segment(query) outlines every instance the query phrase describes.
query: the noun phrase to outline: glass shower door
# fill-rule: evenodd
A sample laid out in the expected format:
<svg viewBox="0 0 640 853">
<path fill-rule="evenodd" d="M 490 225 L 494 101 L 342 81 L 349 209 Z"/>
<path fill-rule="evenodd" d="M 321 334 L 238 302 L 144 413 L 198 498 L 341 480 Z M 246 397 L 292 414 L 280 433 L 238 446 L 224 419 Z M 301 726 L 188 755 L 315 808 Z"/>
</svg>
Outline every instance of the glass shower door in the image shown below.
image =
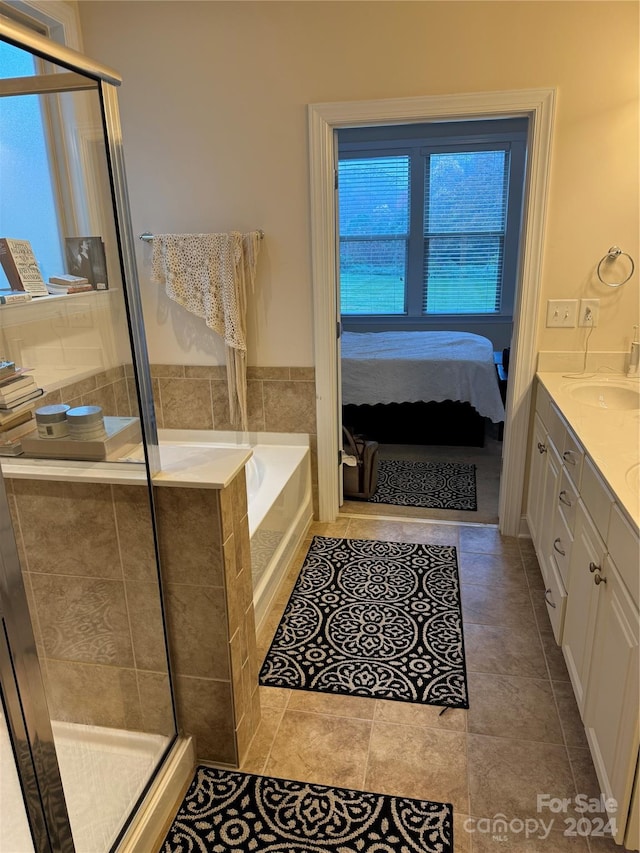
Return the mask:
<svg viewBox="0 0 640 853">
<path fill-rule="evenodd" d="M 74 848 L 62 788 L 51 727 L 15 540 L 11 533 L 11 519 L 4 483 L 0 475 L 0 840 L 0 853 L 64 853 L 73 853 Z"/>
<path fill-rule="evenodd" d="M 23 794 L 35 787 L 42 793 L 45 827 L 60 820 L 72 829 L 66 841 L 62 829 L 48 848 L 46 831 L 34 833 L 36 851 L 104 853 L 114 848 L 175 738 L 176 728 L 167 649 L 151 480 L 157 456 L 157 438 L 128 213 L 115 89 L 118 76 L 45 40 L 0 23 L 0 45 L 17 59 L 18 73 L 10 74 L 11 63 L 0 63 L 0 214 L 0 237 L 28 242 L 42 281 L 38 287 L 23 286 L 31 298 L 10 300 L 8 290 L 20 289 L 9 266 L 4 265 L 6 302 L 0 301 L 0 357 L 12 366 L 7 380 L 0 374 L 0 487 L 7 498 L 0 545 L 15 553 L 13 583 L 6 587 L 6 613 L 13 614 L 23 596 L 28 605 L 24 617 L 32 637 L 16 637 L 10 644 L 20 695 L 15 705 L 28 708 L 39 682 L 44 698 L 37 701 L 45 722 L 25 726 L 24 738 L 17 737 L 12 716 L 6 714 L 13 743 L 23 743 L 35 761 L 34 777 L 27 784 L 18 759 Z M 63 818 L 47 800 L 57 783 L 42 779 L 52 757 L 61 785 Z M 40 133 L 49 171 L 29 167 L 38 149 L 32 143 L 34 133 Z M 49 286 L 71 275 L 86 279 L 75 292 Z M 62 419 L 50 435 L 41 409 L 49 415 L 53 406 Z M 12 406 L 11 391 L 25 378 L 25 399 Z M 27 795 L 27 809 L 33 830 L 38 803 Z M 39 198 L 52 197 L 47 223 Z M 25 115 L 41 119 L 25 132 Z M 2 690 L 8 689 L 3 668 Z"/>
<path fill-rule="evenodd" d="M 30 853 L 34 850 L 27 813 L 22 794 L 22 790 L 14 760 L 14 756 L 4 713 L 0 712 L 0 853 L 14 853 L 18 851 Z M 4 700 L 1 705 L 4 709 Z"/>
</svg>

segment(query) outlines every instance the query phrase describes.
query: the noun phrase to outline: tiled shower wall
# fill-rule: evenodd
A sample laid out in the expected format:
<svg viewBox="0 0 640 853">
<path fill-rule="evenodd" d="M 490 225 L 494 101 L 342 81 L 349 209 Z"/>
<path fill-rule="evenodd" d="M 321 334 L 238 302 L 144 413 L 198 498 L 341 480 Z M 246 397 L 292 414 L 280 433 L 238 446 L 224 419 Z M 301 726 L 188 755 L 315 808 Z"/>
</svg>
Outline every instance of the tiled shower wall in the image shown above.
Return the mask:
<svg viewBox="0 0 640 853">
<path fill-rule="evenodd" d="M 147 486 L 7 479 L 7 488 L 25 586 L 51 715 L 56 720 L 171 735 L 173 731 L 163 625 Z M 237 765 L 247 748 L 260 719 L 245 476 L 243 469 L 226 489 L 155 487 L 155 493 L 167 629 L 180 730 L 194 736 L 198 758 Z"/>
<path fill-rule="evenodd" d="M 135 390 L 130 379 L 127 379 L 125 367 L 119 366 L 98 372 L 94 375 L 78 381 L 71 382 L 63 387 L 47 393 L 35 401 L 35 408 L 56 403 L 64 403 L 72 407 L 83 405 L 97 405 L 101 406 L 105 414 L 111 416 L 130 416 L 137 413 L 137 403 L 132 407 L 129 395 L 135 401 Z"/>
<path fill-rule="evenodd" d="M 146 487 L 17 480 L 7 482 L 26 586 L 53 717 L 62 720 L 169 734 L 172 718 L 166 702 L 168 683 L 150 523 L 140 501 L 147 501 Z M 155 488 L 168 631 L 180 727 L 195 737 L 198 758 L 236 765 L 243 755 L 260 720 L 245 480 L 243 470 L 225 490 Z M 158 427 L 185 429 L 231 429 L 225 368 L 153 365 L 152 377 Z M 315 452 L 315 385 L 313 368 L 250 368 L 248 372 L 249 430 L 308 433 Z M 131 415 L 131 367 L 106 370 L 45 395 L 38 404 L 101 405 L 106 414 Z"/>
<path fill-rule="evenodd" d="M 6 479 L 7 488 L 22 570 L 52 718 L 86 724 L 145 731 L 168 735 L 173 731 L 163 627 L 147 486 Z"/>
</svg>

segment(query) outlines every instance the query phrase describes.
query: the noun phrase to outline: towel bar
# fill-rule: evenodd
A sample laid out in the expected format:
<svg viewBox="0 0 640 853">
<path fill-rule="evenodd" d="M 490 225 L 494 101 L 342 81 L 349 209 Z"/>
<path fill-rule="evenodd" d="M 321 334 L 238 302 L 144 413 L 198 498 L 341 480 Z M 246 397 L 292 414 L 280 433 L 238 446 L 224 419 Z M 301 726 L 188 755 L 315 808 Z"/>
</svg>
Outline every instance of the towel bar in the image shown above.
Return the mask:
<svg viewBox="0 0 640 853">
<path fill-rule="evenodd" d="M 139 239 L 146 242 L 150 242 L 153 240 L 154 236 L 151 232 L 145 232 L 139 235 Z M 264 232 L 260 229 L 258 232 L 260 239 L 264 239 Z"/>
</svg>

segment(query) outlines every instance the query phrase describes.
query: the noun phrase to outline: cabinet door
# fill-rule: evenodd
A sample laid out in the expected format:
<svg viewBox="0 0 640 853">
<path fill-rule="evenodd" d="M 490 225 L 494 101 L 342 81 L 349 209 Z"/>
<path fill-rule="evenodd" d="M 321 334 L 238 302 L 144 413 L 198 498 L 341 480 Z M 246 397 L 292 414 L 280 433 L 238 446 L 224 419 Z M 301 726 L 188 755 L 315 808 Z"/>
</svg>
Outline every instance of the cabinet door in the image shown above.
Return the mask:
<svg viewBox="0 0 640 853">
<path fill-rule="evenodd" d="M 539 544 L 538 559 L 545 583 L 550 585 L 555 570 L 552 559 L 554 522 L 555 516 L 559 512 L 558 505 L 558 497 L 562 468 L 560 456 L 549 436 L 547 436 L 546 450 L 546 468 L 544 480 L 542 505 L 540 517 Z"/>
<path fill-rule="evenodd" d="M 619 572 L 611 559 L 607 556 L 601 575 L 606 581 L 600 585 L 594 640 L 584 714 L 585 727 L 601 788 L 606 797 L 615 799 L 618 805 L 616 817 L 618 825 L 618 842 L 622 841 L 634 778 L 638 753 L 639 689 L 639 622 L 638 611 L 621 581 Z"/>
<path fill-rule="evenodd" d="M 533 544 L 539 555 L 541 520 L 543 503 L 546 466 L 546 456 L 547 452 L 545 426 L 537 412 L 534 418 L 534 423 L 530 454 L 529 486 L 528 491 L 526 517 Z"/>
<path fill-rule="evenodd" d="M 583 503 L 579 500 L 576 515 L 575 534 L 570 563 L 568 596 L 565 614 L 562 643 L 563 652 L 580 712 L 584 719 L 586 688 L 592 649 L 597 605 L 599 595 L 606 583 L 595 584 L 595 579 L 603 575 L 602 569 L 606 549 L 591 520 L 586 511 Z"/>
</svg>

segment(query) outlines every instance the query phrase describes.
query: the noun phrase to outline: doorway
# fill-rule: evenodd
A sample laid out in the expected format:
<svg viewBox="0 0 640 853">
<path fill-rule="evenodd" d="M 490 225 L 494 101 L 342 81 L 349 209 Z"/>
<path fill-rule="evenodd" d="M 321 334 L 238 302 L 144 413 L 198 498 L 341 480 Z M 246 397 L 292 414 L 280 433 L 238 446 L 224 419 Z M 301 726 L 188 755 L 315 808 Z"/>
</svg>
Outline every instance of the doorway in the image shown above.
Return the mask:
<svg viewBox="0 0 640 853">
<path fill-rule="evenodd" d="M 497 524 L 504 404 L 496 365 L 510 349 L 519 260 L 528 124 L 526 117 L 485 120 L 460 120 L 337 129 L 338 158 L 337 202 L 339 281 L 342 424 L 378 445 L 378 485 L 375 495 L 348 493 L 341 512 L 396 514 L 401 505 L 410 516 Z"/>
<path fill-rule="evenodd" d="M 318 437 L 318 513 L 321 521 L 334 520 L 338 512 L 339 440 L 336 427 L 340 401 L 337 335 L 336 274 L 336 223 L 334 197 L 336 162 L 335 133 L 336 129 L 374 124 L 410 123 L 447 118 L 486 118 L 521 116 L 529 118 L 529 164 L 523 216 L 523 241 L 519 272 L 520 287 L 514 313 L 514 328 L 507 399 L 508 418 L 504 436 L 503 471 L 499 502 L 500 531 L 504 535 L 518 535 L 521 528 L 521 510 L 529 419 L 530 389 L 535 370 L 538 308 L 542 259 L 542 249 L 555 92 L 552 88 L 506 92 L 482 93 L 359 102 L 315 104 L 309 106 L 312 249 Z"/>
</svg>

